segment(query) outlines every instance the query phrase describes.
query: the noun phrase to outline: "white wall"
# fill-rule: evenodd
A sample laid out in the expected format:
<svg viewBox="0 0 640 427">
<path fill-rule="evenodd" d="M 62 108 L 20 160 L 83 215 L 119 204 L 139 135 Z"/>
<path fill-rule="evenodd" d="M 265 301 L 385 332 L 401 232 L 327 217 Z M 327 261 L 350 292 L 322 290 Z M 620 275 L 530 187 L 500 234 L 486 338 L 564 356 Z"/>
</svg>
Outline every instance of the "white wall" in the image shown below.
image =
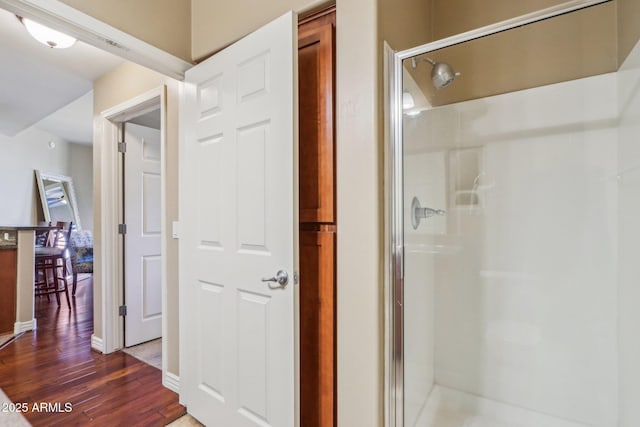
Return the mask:
<svg viewBox="0 0 640 427">
<path fill-rule="evenodd" d="M 446 196 L 444 191 L 445 165 L 446 156 L 443 151 L 416 153 L 405 157 L 404 167 L 405 175 L 410 178 L 405 181 L 404 203 L 406 207 L 404 220 L 405 226 L 405 277 L 404 310 L 408 317 L 404 326 L 405 354 L 404 403 L 405 426 L 414 426 L 432 389 L 434 381 L 434 337 L 435 307 L 434 294 L 435 272 L 434 267 L 435 236 L 445 232 L 446 221 L 442 216 L 423 221 L 418 229 L 414 230 L 411 225 L 410 207 L 414 196 L 418 198 L 422 207 L 446 208 Z"/>
<path fill-rule="evenodd" d="M 69 144 L 47 133 L 31 127 L 14 137 L 7 137 L 0 134 L 0 194 L 2 194 L 2 202 L 0 206 L 0 225 L 31 225 L 37 222 L 37 208 L 39 204 L 39 197 L 34 172 L 35 168 L 46 172 L 68 175 L 70 152 Z M 49 141 L 54 141 L 56 145 L 54 149 L 50 149 L 48 145 Z"/>
<path fill-rule="evenodd" d="M 409 165 L 421 156 L 422 167 L 409 167 L 406 182 L 419 179 L 440 183 L 441 189 L 421 190 L 426 206 L 441 209 L 442 194 L 447 194 L 447 217 L 427 220 L 422 241 L 428 245 L 421 268 L 427 270 L 429 256 L 433 265 L 433 274 L 421 274 L 419 283 L 404 282 L 407 292 L 425 286 L 433 276 L 435 308 L 435 383 L 562 418 L 599 426 L 616 425 L 618 409 L 617 288 L 618 214 L 618 186 L 615 178 L 618 168 L 616 75 L 609 74 L 452 105 L 428 111 L 413 119 L 409 118 L 405 127 Z M 454 181 L 468 174 L 469 163 L 455 167 L 463 149 L 474 148 L 478 159 L 478 204 L 454 204 Z M 424 318 L 425 306 L 405 313 L 405 325 L 414 317 Z M 445 154 L 446 173 L 432 162 Z M 423 326 L 423 334 L 430 333 L 430 319 Z M 412 194 L 405 194 L 405 203 L 410 203 Z M 416 267 L 407 266 L 408 277 Z"/>
<path fill-rule="evenodd" d="M 640 144 L 638 138 L 640 134 L 640 44 L 638 44 L 628 57 L 618 74 L 618 90 L 620 118 L 618 159 L 619 165 L 619 214 L 618 218 L 620 231 L 618 252 L 619 256 L 619 323 L 620 367 L 619 371 L 620 383 L 620 427 L 632 427 L 640 425 L 640 339 L 640 287 L 638 283 L 640 276 L 640 268 L 638 242 L 640 242 Z"/>
<path fill-rule="evenodd" d="M 0 225 L 32 225 L 41 220 L 38 216 L 41 211 L 39 197 L 34 170 L 65 175 L 73 178 L 82 226 L 86 229 L 91 229 L 93 221 L 92 200 L 92 146 L 72 144 L 35 127 L 31 127 L 14 137 L 0 136 L 0 191 L 5 201 L 0 204 Z M 49 148 L 49 141 L 55 142 L 55 148 Z"/>
<path fill-rule="evenodd" d="M 93 145 L 69 144 L 69 171 L 68 175 L 72 177 L 74 185 L 81 224 L 84 230 L 93 230 Z"/>
</svg>

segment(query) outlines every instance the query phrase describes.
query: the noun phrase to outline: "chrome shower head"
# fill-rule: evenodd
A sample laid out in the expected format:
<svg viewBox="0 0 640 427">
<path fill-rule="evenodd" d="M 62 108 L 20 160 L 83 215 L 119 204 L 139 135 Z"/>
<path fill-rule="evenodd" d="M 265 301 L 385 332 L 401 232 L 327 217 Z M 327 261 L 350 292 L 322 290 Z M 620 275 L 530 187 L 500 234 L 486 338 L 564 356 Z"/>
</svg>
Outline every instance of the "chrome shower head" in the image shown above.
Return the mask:
<svg viewBox="0 0 640 427">
<path fill-rule="evenodd" d="M 422 60 L 428 62 L 432 65 L 431 76 L 432 82 L 435 88 L 439 90 L 447 86 L 453 82 L 456 77 L 462 74 L 458 72 L 454 72 L 453 68 L 449 64 L 441 62 L 436 62 L 429 58 L 422 58 Z M 412 60 L 412 68 L 417 68 L 418 64 L 418 60 L 414 57 Z"/>
</svg>

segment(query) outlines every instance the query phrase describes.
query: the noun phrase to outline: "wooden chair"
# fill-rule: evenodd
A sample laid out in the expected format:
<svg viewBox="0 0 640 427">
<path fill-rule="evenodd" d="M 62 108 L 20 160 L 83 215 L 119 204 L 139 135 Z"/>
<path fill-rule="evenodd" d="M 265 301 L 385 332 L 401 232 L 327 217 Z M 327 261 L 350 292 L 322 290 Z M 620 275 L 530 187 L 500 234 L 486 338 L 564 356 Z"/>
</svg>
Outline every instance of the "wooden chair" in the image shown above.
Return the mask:
<svg viewBox="0 0 640 427">
<path fill-rule="evenodd" d="M 55 294 L 59 306 L 60 304 L 60 293 L 64 293 L 67 301 L 68 307 L 71 308 L 68 290 L 68 284 L 69 268 L 68 266 L 69 254 L 68 246 L 73 225 L 72 222 L 58 222 L 55 229 L 51 235 L 46 241 L 47 245 L 43 247 L 35 247 L 35 296 L 46 295 L 48 300 L 50 294 Z"/>
<path fill-rule="evenodd" d="M 50 240 L 57 232 L 57 230 L 48 230 L 44 231 L 35 231 L 35 247 L 54 246 L 47 243 L 51 241 Z M 38 223 L 38 226 L 47 227 L 52 227 L 52 222 L 45 222 L 43 221 Z"/>
</svg>

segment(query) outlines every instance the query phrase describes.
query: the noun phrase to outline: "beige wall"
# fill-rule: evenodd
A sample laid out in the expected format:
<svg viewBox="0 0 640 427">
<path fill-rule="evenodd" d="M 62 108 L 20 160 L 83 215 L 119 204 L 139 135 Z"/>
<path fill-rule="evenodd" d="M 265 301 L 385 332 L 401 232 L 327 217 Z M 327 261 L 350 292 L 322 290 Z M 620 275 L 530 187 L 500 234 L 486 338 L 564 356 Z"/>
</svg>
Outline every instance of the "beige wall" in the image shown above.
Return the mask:
<svg viewBox="0 0 640 427">
<path fill-rule="evenodd" d="M 179 85 L 177 81 L 132 63 L 127 62 L 94 82 L 94 117 L 99 117 L 102 112 L 117 105 L 162 85 L 166 85 L 167 89 L 166 105 L 167 109 L 165 169 L 166 189 L 165 205 L 167 217 L 167 227 L 165 231 L 167 252 L 165 256 L 167 261 L 167 309 L 166 316 L 168 328 L 164 337 L 169 350 L 166 356 L 168 371 L 178 376 L 179 371 L 178 284 L 178 241 L 171 238 L 171 223 L 178 220 L 178 119 Z M 100 175 L 101 153 L 100 147 L 96 145 L 94 149 L 94 187 L 96 191 L 94 195 L 94 222 L 95 250 L 99 251 L 100 246 L 101 226 L 99 219 L 101 208 L 100 194 L 99 190 L 101 185 Z M 102 329 L 101 318 L 101 289 L 103 285 L 100 281 L 100 254 L 96 252 L 96 273 L 94 277 L 94 333 L 99 337 Z M 96 136 L 102 132 L 94 131 Z M 97 145 L 101 141 L 96 140 Z"/>
<path fill-rule="evenodd" d="M 301 11 L 324 1 L 310 0 L 290 0 L 274 2 L 255 0 L 219 1 L 203 0 L 191 0 L 192 34 L 191 45 L 192 49 L 191 53 L 193 60 L 198 61 L 223 48 L 290 10 Z"/>
<path fill-rule="evenodd" d="M 378 88 L 380 44 L 378 37 L 378 12 L 376 3 L 368 0 L 338 0 L 337 5 L 337 189 L 338 239 L 337 243 L 338 369 L 338 426 L 383 426 L 384 406 L 384 347 L 383 246 L 382 147 L 379 129 L 381 95 Z"/>
<path fill-rule="evenodd" d="M 621 66 L 627 56 L 640 38 L 640 3 L 636 0 L 616 0 L 617 5 L 618 33 L 618 65 Z"/>
<path fill-rule="evenodd" d="M 430 4 L 430 18 L 425 19 L 425 25 L 429 27 L 433 41 L 545 8 L 561 4 L 567 0 L 492 0 L 488 3 L 475 0 L 432 0 L 417 3 Z M 593 24 L 597 33 L 602 34 L 602 25 L 609 25 L 611 13 L 617 14 L 617 34 L 604 36 L 610 52 L 617 52 L 616 66 L 619 67 L 640 38 L 640 3 L 636 0 L 617 0 L 607 5 L 599 6 L 604 23 L 593 20 Z M 400 31 L 393 35 L 385 25 L 385 21 L 394 22 L 393 14 L 403 14 L 408 28 L 413 28 L 412 23 L 417 18 L 422 16 L 424 7 L 419 4 L 410 6 L 406 8 L 394 7 L 396 3 L 390 0 L 380 0 L 381 16 L 390 16 L 381 23 L 382 32 L 392 37 L 387 39 L 393 47 L 396 40 L 407 36 Z M 572 23 L 566 20 L 569 26 L 574 26 L 573 31 L 587 31 L 589 24 L 581 29 L 577 27 L 577 21 Z M 598 74 L 594 72 L 575 77 Z M 407 47 L 416 46 L 425 42 L 420 42 Z M 384 3 L 389 3 L 390 8 L 385 8 Z M 562 40 L 562 36 L 558 34 L 557 40 Z M 407 48 L 403 47 L 398 50 Z"/>
<path fill-rule="evenodd" d="M 455 83 L 443 90 L 436 91 L 431 82 L 429 65 L 424 63 L 415 70 L 407 68 L 416 82 L 420 86 L 431 105 L 438 106 L 581 78 L 614 71 L 618 68 L 616 24 L 617 18 L 615 2 L 610 2 L 480 39 L 443 49 L 426 55 L 436 61 L 449 63 L 455 70 L 462 73 Z M 448 36 L 553 5 L 560 1 L 506 2 L 502 0 L 492 0 L 493 7 L 470 0 L 453 0 L 454 9 L 449 1 L 446 5 L 440 0 L 432 0 L 431 10 L 425 11 L 432 19 L 424 18 L 425 26 L 432 28 L 433 39 L 441 39 Z M 383 39 L 387 40 L 397 51 L 429 42 L 415 37 L 415 43 L 405 43 L 411 40 L 410 34 L 418 34 L 415 16 L 424 16 L 425 9 L 408 4 L 403 10 L 410 18 L 402 17 L 406 25 L 398 25 L 396 20 L 386 18 L 382 20 Z M 385 0 L 380 4 L 393 3 L 390 9 L 394 9 L 395 3 Z M 384 21 L 391 21 L 395 25 L 387 25 Z M 380 16 L 393 16 L 391 12 Z"/>
<path fill-rule="evenodd" d="M 492 0 L 488 1 L 468 0 L 433 0 L 433 34 L 435 40 L 467 31 L 514 17 L 563 3 L 568 0 Z"/>
<path fill-rule="evenodd" d="M 187 0 L 121 0 L 99 1 L 73 0 L 60 0 L 78 10 L 96 18 L 165 51 L 190 62 L 191 54 L 191 15 L 190 10 L 191 2 Z"/>
<path fill-rule="evenodd" d="M 384 40 L 396 51 L 407 49 L 427 43 L 433 40 L 433 8 L 434 0 L 378 0 L 379 16 L 379 32 L 380 46 Z"/>
<path fill-rule="evenodd" d="M 450 47 L 425 55 L 435 60 L 448 63 L 462 74 L 452 85 L 440 91 L 434 90 L 430 77 L 430 66 L 424 62 L 415 70 L 411 70 L 413 77 L 422 88 L 432 105 L 437 106 L 479 98 L 612 72 L 617 69 L 616 42 L 616 3 L 605 3 L 588 8 Z"/>
</svg>

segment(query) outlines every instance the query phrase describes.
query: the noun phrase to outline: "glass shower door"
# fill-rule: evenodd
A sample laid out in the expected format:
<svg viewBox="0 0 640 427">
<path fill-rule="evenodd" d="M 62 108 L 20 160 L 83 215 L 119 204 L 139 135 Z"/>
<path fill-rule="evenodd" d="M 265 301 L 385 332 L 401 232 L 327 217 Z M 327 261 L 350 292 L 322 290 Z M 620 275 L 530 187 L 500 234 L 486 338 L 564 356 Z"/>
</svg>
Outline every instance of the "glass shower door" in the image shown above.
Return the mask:
<svg viewBox="0 0 640 427">
<path fill-rule="evenodd" d="M 542 80 L 539 73 L 526 74 L 532 59 L 512 40 L 525 40 L 528 32 L 539 53 L 558 46 L 544 46 L 544 33 L 569 31 L 568 20 L 602 13 L 594 7 L 452 45 L 416 51 L 402 61 L 401 162 L 401 194 L 395 200 L 402 205 L 402 294 L 398 304 L 402 315 L 401 354 L 402 378 L 401 425 L 428 427 L 624 427 L 640 426 L 640 399 L 637 337 L 640 333 L 637 244 L 640 234 L 636 213 L 640 208 L 640 153 L 636 139 L 640 121 L 640 43 L 620 66 L 606 72 L 590 69 L 580 57 L 588 52 L 563 51 L 570 59 L 555 79 Z M 433 78 L 437 63 L 445 77 Z M 492 84 L 488 71 L 500 70 Z"/>
</svg>

